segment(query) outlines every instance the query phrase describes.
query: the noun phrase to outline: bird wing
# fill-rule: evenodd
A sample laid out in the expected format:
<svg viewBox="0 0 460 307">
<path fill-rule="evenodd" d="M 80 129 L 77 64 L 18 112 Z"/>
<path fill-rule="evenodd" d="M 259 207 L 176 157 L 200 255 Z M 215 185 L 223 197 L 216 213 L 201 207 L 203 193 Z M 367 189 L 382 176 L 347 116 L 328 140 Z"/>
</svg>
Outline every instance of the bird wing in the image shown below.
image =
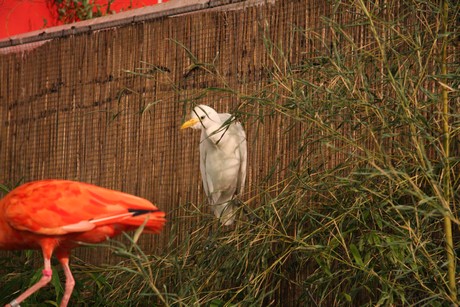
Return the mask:
<svg viewBox="0 0 460 307">
<path fill-rule="evenodd" d="M 238 174 L 238 178 L 236 194 L 240 194 L 243 193 L 244 189 L 246 176 L 247 166 L 247 143 L 246 134 L 242 126 L 239 122 L 234 122 L 234 126 L 239 137 L 239 141 L 240 141 L 238 149 L 240 154 L 240 168 Z"/>
<path fill-rule="evenodd" d="M 237 183 L 236 187 L 235 194 L 239 194 L 243 192 L 245 184 L 246 173 L 247 167 L 247 145 L 246 134 L 240 122 L 234 120 L 230 123 L 229 121 L 232 117 L 232 115 L 228 113 L 218 113 L 223 126 L 222 129 L 227 129 L 229 130 L 225 132 L 223 138 L 225 137 L 225 134 L 231 135 L 236 137 L 238 142 L 237 149 L 239 153 L 240 161 L 240 165 L 238 173 Z M 225 125 L 229 125 L 228 128 L 225 128 Z"/>
<path fill-rule="evenodd" d="M 153 204 L 146 200 L 132 195 L 84 183 L 60 180 L 45 180 L 22 185 L 8 194 L 3 201 L 5 218 L 11 227 L 39 234 L 50 235 L 58 235 L 76 232 L 88 231 L 98 226 L 118 223 L 130 225 L 134 224 L 141 225 L 146 219 L 139 216 L 143 212 L 155 212 L 155 216 L 148 221 L 146 227 L 152 228 L 152 231 L 160 230 L 165 222 L 164 213 L 159 211 Z"/>
<path fill-rule="evenodd" d="M 202 178 L 203 186 L 205 194 L 209 197 L 210 197 L 210 188 L 208 184 L 208 181 L 212 184 L 212 182 L 208 180 L 208 179 L 206 168 L 206 163 L 207 153 L 206 146 L 209 146 L 209 141 L 207 140 L 207 136 L 205 130 L 203 129 L 202 131 L 199 149 L 200 151 L 200 170 Z M 212 185 L 211 187 L 212 190 Z"/>
</svg>

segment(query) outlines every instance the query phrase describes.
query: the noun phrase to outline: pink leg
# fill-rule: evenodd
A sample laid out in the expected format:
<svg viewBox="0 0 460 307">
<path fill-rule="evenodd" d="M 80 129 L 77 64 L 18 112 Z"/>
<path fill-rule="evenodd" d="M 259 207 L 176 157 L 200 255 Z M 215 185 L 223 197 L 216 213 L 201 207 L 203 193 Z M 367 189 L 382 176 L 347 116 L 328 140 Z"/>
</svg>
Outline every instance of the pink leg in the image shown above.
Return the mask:
<svg viewBox="0 0 460 307">
<path fill-rule="evenodd" d="M 13 306 L 17 306 L 27 298 L 34 293 L 49 283 L 52 277 L 52 273 L 50 261 L 50 258 L 45 257 L 44 262 L 44 268 L 42 278 L 35 284 L 24 292 L 18 297 L 9 304 L 9 305 Z"/>
<path fill-rule="evenodd" d="M 65 290 L 62 300 L 61 299 L 60 307 L 65 307 L 67 306 L 74 288 L 75 282 L 69 266 L 69 253 L 66 251 L 60 251 L 56 253 L 56 255 L 62 266 L 65 274 L 66 279 Z"/>
</svg>

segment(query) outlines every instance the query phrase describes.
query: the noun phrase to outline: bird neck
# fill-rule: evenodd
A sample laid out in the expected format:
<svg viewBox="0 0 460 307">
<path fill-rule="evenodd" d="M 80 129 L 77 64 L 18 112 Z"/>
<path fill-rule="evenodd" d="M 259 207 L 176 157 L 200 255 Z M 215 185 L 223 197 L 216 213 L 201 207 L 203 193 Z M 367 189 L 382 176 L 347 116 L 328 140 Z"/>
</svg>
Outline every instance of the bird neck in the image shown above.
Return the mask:
<svg viewBox="0 0 460 307">
<path fill-rule="evenodd" d="M 207 138 L 216 145 L 220 143 L 228 129 L 228 126 L 224 126 L 220 123 L 214 123 L 205 129 L 206 138 Z"/>
</svg>

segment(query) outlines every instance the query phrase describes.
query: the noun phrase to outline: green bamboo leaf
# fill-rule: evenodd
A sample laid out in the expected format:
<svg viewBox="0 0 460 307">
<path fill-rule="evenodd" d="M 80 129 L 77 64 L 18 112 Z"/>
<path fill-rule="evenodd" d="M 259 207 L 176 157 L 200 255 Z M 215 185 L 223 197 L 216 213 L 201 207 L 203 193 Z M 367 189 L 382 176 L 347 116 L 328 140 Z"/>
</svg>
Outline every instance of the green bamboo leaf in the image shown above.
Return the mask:
<svg viewBox="0 0 460 307">
<path fill-rule="evenodd" d="M 343 297 L 344 296 L 346 301 L 351 303 L 352 301 L 352 297 L 347 293 L 343 293 Z"/>
<path fill-rule="evenodd" d="M 349 248 L 352 254 L 355 261 L 359 266 L 363 267 L 364 265 L 362 258 L 358 249 L 355 244 L 354 245 L 353 243 L 349 245 Z"/>
</svg>

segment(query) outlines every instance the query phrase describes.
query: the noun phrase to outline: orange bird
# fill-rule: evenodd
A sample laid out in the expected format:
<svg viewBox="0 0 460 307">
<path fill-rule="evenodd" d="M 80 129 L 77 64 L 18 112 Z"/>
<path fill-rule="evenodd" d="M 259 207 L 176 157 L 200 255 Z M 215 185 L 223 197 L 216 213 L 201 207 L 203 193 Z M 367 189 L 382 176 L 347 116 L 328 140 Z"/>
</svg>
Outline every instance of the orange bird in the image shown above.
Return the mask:
<svg viewBox="0 0 460 307">
<path fill-rule="evenodd" d="M 28 297 L 51 281 L 52 273 L 50 259 L 54 252 L 62 266 L 66 277 L 65 291 L 60 306 L 65 307 L 68 303 L 75 284 L 69 265 L 70 250 L 82 243 L 99 243 L 124 231 L 133 230 L 144 224 L 144 230 L 156 233 L 160 232 L 165 222 L 165 213 L 161 211 L 146 199 L 84 183 L 64 180 L 45 180 L 27 183 L 16 188 L 0 200 L 0 249 L 10 250 L 41 249 L 44 257 L 44 267 L 41 279 L 31 287 L 6 306 L 16 307 Z"/>
</svg>

